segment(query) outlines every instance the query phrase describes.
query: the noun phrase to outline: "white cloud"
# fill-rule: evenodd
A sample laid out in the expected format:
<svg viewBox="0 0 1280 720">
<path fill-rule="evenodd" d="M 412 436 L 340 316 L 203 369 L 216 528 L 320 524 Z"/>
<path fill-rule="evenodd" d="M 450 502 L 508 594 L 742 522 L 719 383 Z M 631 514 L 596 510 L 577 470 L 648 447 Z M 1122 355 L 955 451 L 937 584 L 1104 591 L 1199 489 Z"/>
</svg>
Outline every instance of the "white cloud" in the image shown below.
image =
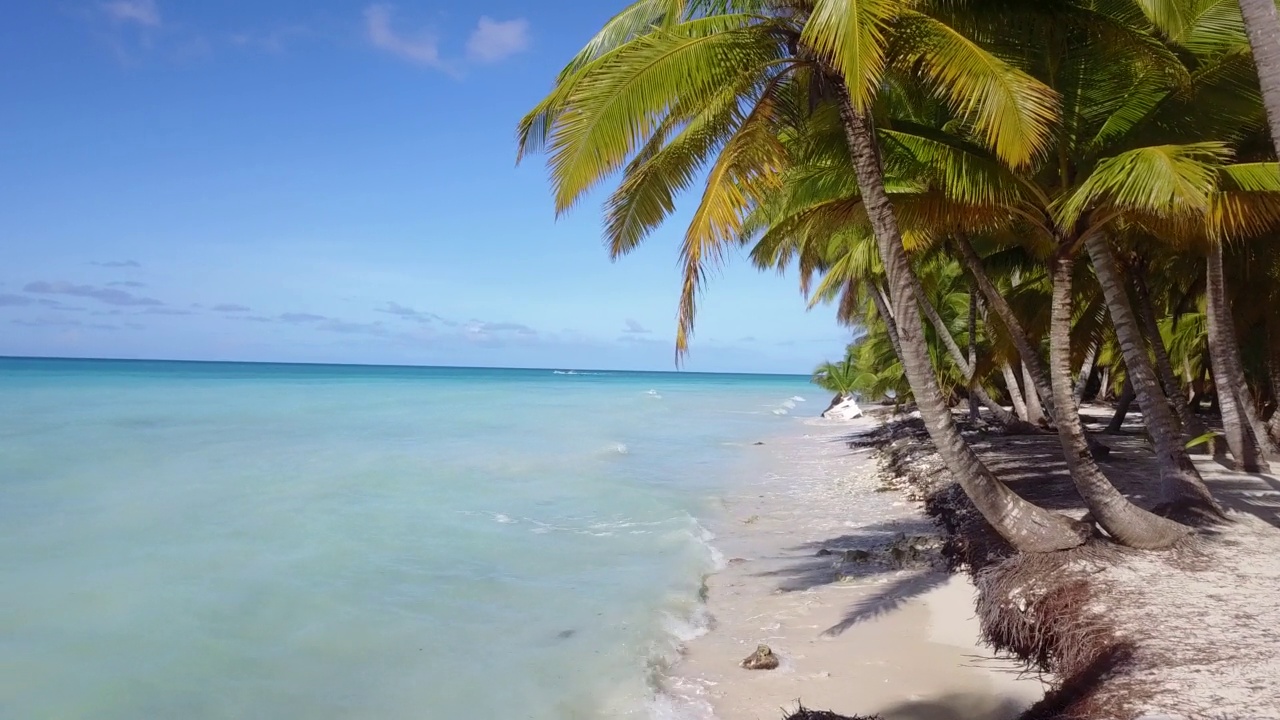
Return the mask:
<svg viewBox="0 0 1280 720">
<path fill-rule="evenodd" d="M 103 10 L 116 21 L 136 23 L 148 27 L 159 27 L 161 23 L 161 17 L 155 0 L 113 0 L 102 4 Z"/>
<path fill-rule="evenodd" d="M 403 59 L 422 65 L 434 67 L 445 67 L 439 52 L 437 40 L 428 34 L 421 33 L 416 37 L 406 37 L 397 33 L 391 24 L 392 6 L 384 4 L 369 5 L 365 10 L 366 31 L 370 42 L 376 47 Z"/>
<path fill-rule="evenodd" d="M 520 18 L 507 21 L 497 21 L 483 15 L 467 41 L 466 50 L 468 59 L 476 62 L 487 63 L 497 62 L 527 49 L 530 43 L 528 21 Z"/>
</svg>

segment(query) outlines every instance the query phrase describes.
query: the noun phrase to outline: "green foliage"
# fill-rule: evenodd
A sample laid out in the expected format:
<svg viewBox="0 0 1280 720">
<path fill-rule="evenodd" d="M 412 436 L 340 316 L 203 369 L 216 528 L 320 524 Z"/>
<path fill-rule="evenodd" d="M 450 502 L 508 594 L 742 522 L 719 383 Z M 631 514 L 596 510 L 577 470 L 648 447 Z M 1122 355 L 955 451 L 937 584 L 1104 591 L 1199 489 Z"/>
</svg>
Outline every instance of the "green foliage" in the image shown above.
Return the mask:
<svg viewBox="0 0 1280 720">
<path fill-rule="evenodd" d="M 1091 233 L 1105 234 L 1128 272 L 1142 274 L 1155 306 L 1163 342 L 1183 383 L 1197 381 L 1209 368 L 1202 306 L 1203 252 L 1214 243 L 1226 243 L 1232 303 L 1249 381 L 1261 397 L 1267 397 L 1268 345 L 1280 346 L 1280 329 L 1263 308 L 1280 307 L 1280 169 L 1269 141 L 1258 81 L 1236 0 L 1007 0 L 979 3 L 950 0 L 638 0 L 612 18 L 565 66 L 549 94 L 519 123 L 519 154 L 546 154 L 556 212 L 567 212 L 598 185 L 616 180 L 604 207 L 604 236 L 611 258 L 627 255 L 669 220 L 686 195 L 692 210 L 679 247 L 682 281 L 677 314 L 677 357 L 688 351 L 700 296 L 712 271 L 743 247 L 756 268 L 793 272 L 810 305 L 834 303 L 838 320 L 861 333 L 841 361 L 820 366 L 814 381 L 835 392 L 904 399 L 910 392 L 895 351 L 885 274 L 850 159 L 840 96 L 873 119 L 886 190 L 927 302 L 939 312 L 953 341 L 967 348 L 972 281 L 951 251 L 955 237 L 967 237 L 981 256 L 981 269 L 1005 296 L 1032 344 L 1042 343 L 1048 323 L 1049 266 L 1055 256 L 1077 253 Z M 1093 346 L 1117 389 L 1126 374 L 1100 288 L 1087 262 L 1077 262 L 1072 297 L 1072 358 L 1078 365 Z M 1001 364 L 1020 361 L 1007 327 L 978 317 L 974 382 L 999 396 Z M 931 325 L 924 332 L 941 386 L 957 398 L 965 392 L 966 378 Z"/>
</svg>

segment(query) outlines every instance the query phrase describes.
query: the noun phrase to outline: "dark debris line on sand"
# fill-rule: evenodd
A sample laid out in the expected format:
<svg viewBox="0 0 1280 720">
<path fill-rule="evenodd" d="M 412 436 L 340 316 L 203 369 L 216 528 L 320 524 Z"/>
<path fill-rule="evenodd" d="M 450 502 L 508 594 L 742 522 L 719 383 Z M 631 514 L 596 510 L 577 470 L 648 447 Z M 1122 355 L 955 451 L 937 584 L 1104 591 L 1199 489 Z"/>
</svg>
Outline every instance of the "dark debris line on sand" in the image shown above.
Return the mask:
<svg viewBox="0 0 1280 720">
<path fill-rule="evenodd" d="M 920 420 L 898 420 L 851 440 L 850 446 L 879 447 L 882 483 L 924 502 L 926 513 L 946 531 L 943 553 L 950 571 L 970 573 L 978 590 L 977 610 L 985 643 L 1048 675 L 1052 690 L 1022 716 L 1023 720 L 1106 720 L 1142 717 L 1280 718 L 1280 680 L 1269 679 L 1280 674 L 1280 606 L 1259 590 L 1247 594 L 1234 584 L 1276 590 L 1280 574 L 1273 559 L 1256 562 L 1239 546 L 1280 557 L 1280 536 L 1260 513 L 1235 513 L 1231 525 L 1211 530 L 1166 553 L 1140 553 L 1098 539 L 1073 550 L 1043 555 L 1019 555 L 992 531 L 950 476 L 932 448 Z M 1043 506 L 1078 517 L 1085 512 L 1065 469 L 1052 461 L 1056 437 L 987 435 L 969 438 L 992 467 L 1017 492 Z M 1146 493 L 1157 471 L 1149 449 L 1117 445 L 1118 465 L 1107 472 L 1114 483 L 1137 503 L 1150 504 Z M 1257 496 L 1269 487 L 1261 480 L 1232 476 L 1211 486 L 1230 506 L 1233 492 L 1257 505 Z M 840 718 L 844 716 L 802 710 L 792 718 Z M 1239 620 L 1250 603 L 1262 617 L 1251 624 Z M 1222 637 L 1216 648 L 1206 637 Z"/>
<path fill-rule="evenodd" d="M 796 711 L 784 717 L 784 720 L 881 720 L 880 716 L 864 716 L 860 715 L 854 716 L 849 716 L 841 715 L 828 711 L 818 711 L 810 710 L 800 705 Z"/>
</svg>

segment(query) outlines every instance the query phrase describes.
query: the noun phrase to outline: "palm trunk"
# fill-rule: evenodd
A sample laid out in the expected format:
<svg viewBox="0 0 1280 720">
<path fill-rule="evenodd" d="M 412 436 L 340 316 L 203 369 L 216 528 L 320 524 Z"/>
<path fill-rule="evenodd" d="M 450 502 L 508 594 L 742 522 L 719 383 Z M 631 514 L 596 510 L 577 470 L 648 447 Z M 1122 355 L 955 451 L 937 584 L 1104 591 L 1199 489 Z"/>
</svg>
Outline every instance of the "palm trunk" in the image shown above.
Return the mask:
<svg viewBox="0 0 1280 720">
<path fill-rule="evenodd" d="M 987 302 L 1002 322 L 1030 374 L 1033 383 L 1027 387 L 1027 398 L 1029 402 L 1033 391 L 1039 396 L 1050 418 L 1056 418 L 1051 384 L 1040 358 L 1038 350 L 1034 347 L 1008 301 L 998 290 L 987 275 L 979 257 L 966 236 L 956 236 L 955 241 L 962 262 L 978 286 Z"/>
<path fill-rule="evenodd" d="M 913 290 L 913 271 L 908 260 L 893 210 L 883 184 L 882 169 L 869 120 L 856 110 L 846 88 L 840 88 L 840 110 L 865 210 L 870 220 L 887 278 L 893 313 L 898 324 L 903 366 L 925 425 L 941 457 L 982 516 L 1012 546 L 1022 551 L 1045 552 L 1077 547 L 1089 537 L 1088 527 L 1060 514 L 1047 511 L 1019 497 L 993 475 L 961 437 L 941 396 L 929 356 L 919 309 Z"/>
<path fill-rule="evenodd" d="M 1126 377 L 1124 385 L 1114 414 L 1105 431 L 1110 434 L 1117 434 L 1122 430 L 1123 424 L 1134 400 L 1136 395 L 1133 385 L 1130 378 Z"/>
<path fill-rule="evenodd" d="M 969 302 L 967 322 L 968 340 L 967 359 L 971 367 L 976 368 L 977 358 L 977 294 L 971 289 L 968 294 Z M 980 419 L 980 414 L 976 397 L 971 389 L 968 400 L 970 421 L 976 424 Z"/>
<path fill-rule="evenodd" d="M 1271 312 L 1267 317 L 1267 354 L 1268 376 L 1274 407 L 1271 416 L 1267 422 L 1267 428 L 1274 442 L 1280 443 L 1280 313 Z"/>
<path fill-rule="evenodd" d="M 880 289 L 873 285 L 868 294 L 870 295 L 877 312 L 886 326 L 887 333 L 896 356 L 901 361 L 902 355 L 896 322 Z"/>
<path fill-rule="evenodd" d="M 1273 0 L 1240 0 L 1239 2 L 1258 74 L 1273 146 L 1280 156 L 1280 15 Z M 1267 424 L 1271 444 L 1280 446 L 1280 421 L 1276 416 L 1280 414 L 1280 381 L 1277 377 L 1280 372 L 1276 367 L 1277 360 L 1274 354 L 1270 360 L 1270 375 L 1278 410 Z M 1225 293 L 1224 300 L 1220 306 L 1225 308 Z M 1262 442 L 1267 439 L 1265 433 Z"/>
<path fill-rule="evenodd" d="M 1086 242 L 1121 348 L 1128 377 L 1133 384 L 1146 426 L 1156 452 L 1160 472 L 1162 500 L 1166 505 L 1210 510 L 1215 513 L 1220 512 L 1188 454 L 1168 403 L 1156 376 L 1126 290 L 1124 281 L 1107 238 L 1100 233 L 1091 233 Z"/>
<path fill-rule="evenodd" d="M 1267 423 L 1267 428 L 1273 442 L 1280 443 L 1280 357 L 1273 355 L 1269 360 L 1269 380 L 1271 384 L 1275 406 Z"/>
<path fill-rule="evenodd" d="M 1095 343 L 1090 345 L 1082 364 L 1073 392 L 1073 397 L 1078 407 L 1083 400 L 1091 377 L 1093 373 L 1095 363 L 1098 351 L 1098 345 Z"/>
<path fill-rule="evenodd" d="M 1262 453 L 1260 442 L 1249 425 L 1243 405 L 1252 399 L 1241 393 L 1236 385 L 1244 385 L 1243 371 L 1233 361 L 1233 352 L 1236 348 L 1236 339 L 1230 315 L 1226 305 L 1226 292 L 1222 266 L 1221 245 L 1209 251 L 1207 258 L 1206 309 L 1210 353 L 1217 400 L 1228 445 L 1239 469 L 1249 472 L 1269 472 L 1269 466 Z"/>
<path fill-rule="evenodd" d="M 1140 274 L 1135 274 L 1134 279 L 1135 296 L 1140 318 L 1155 359 L 1155 365 L 1167 397 L 1170 401 L 1182 428 L 1184 442 L 1202 435 L 1207 431 L 1202 422 L 1191 412 L 1185 392 L 1178 381 L 1160 331 L 1158 322 L 1147 284 Z"/>
<path fill-rule="evenodd" d="M 1023 421 L 1029 421 L 1028 409 L 1024 398 L 1019 386 L 1017 377 L 1011 366 L 1006 362 L 1001 362 L 1001 370 L 1011 401 L 1015 414 Z"/>
<path fill-rule="evenodd" d="M 995 421 L 1012 430 L 1023 431 L 1031 430 L 1011 413 L 993 400 L 975 379 L 976 362 L 970 363 L 952 336 L 945 322 L 928 297 L 917 276 L 912 272 L 910 277 L 917 302 L 934 328 L 952 361 L 960 370 L 971 397 L 975 397 L 992 412 Z"/>
<path fill-rule="evenodd" d="M 1222 358 L 1226 363 L 1227 380 L 1234 391 L 1239 412 L 1247 430 L 1252 432 L 1263 457 L 1280 455 L 1280 449 L 1272 442 L 1244 373 L 1234 322 L 1226 290 L 1223 266 L 1223 250 L 1220 242 L 1209 252 L 1208 267 L 1208 282 L 1215 285 L 1218 300 L 1215 304 L 1222 333 Z"/>
<path fill-rule="evenodd" d="M 1028 418 L 1031 423 L 1039 425 L 1047 423 L 1047 417 L 1046 412 L 1040 401 L 1038 393 L 1029 391 L 1036 386 L 1027 365 L 1024 361 L 1021 366 L 1023 386 L 1028 389 L 1026 396 Z"/>
<path fill-rule="evenodd" d="M 1049 361 L 1056 406 L 1060 409 L 1057 426 L 1060 441 L 1073 482 L 1094 518 L 1118 543 L 1129 547 L 1151 549 L 1168 547 L 1189 533 L 1190 529 L 1169 519 L 1158 516 L 1129 502 L 1103 474 L 1090 453 L 1084 429 L 1074 397 L 1070 373 L 1071 282 L 1074 259 L 1064 253 L 1053 264 Z"/>
<path fill-rule="evenodd" d="M 1245 26 L 1258 74 L 1273 144 L 1280 155 L 1280 20 L 1274 0 L 1239 0 Z"/>
</svg>

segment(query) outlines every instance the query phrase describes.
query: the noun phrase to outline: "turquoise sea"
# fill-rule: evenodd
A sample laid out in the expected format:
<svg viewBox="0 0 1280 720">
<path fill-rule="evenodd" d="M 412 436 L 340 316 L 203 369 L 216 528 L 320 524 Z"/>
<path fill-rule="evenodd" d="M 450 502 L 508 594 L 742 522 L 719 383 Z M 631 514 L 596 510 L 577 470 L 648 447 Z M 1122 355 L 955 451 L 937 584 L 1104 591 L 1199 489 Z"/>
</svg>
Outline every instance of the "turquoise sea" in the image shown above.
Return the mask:
<svg viewBox="0 0 1280 720">
<path fill-rule="evenodd" d="M 550 719 L 647 718 L 667 712 L 654 687 L 682 641 L 700 631 L 700 581 L 718 562 L 713 540 L 700 522 L 715 512 L 716 498 L 747 466 L 752 444 L 824 409 L 826 397 L 802 377 L 689 374 L 68 360 L 0 359 L 0 718 L 491 718 Z"/>
</svg>

